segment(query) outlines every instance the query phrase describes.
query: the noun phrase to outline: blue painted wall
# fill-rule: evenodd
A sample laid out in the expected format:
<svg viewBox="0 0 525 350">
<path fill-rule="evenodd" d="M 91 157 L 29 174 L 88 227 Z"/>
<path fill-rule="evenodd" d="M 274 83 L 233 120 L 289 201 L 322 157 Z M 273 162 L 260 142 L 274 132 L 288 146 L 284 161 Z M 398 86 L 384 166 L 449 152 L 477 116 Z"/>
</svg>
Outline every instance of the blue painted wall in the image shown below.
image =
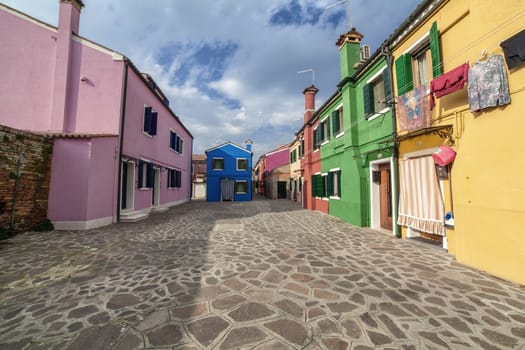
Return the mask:
<svg viewBox="0 0 525 350">
<path fill-rule="evenodd" d="M 248 186 L 246 193 L 234 193 L 234 201 L 252 201 L 252 183 L 251 179 L 252 169 L 252 152 L 240 146 L 230 143 L 225 144 L 211 148 L 206 151 L 207 159 L 207 201 L 212 202 L 217 202 L 221 201 L 221 194 L 220 187 L 221 179 L 226 178 L 230 178 L 236 181 L 245 180 Z M 224 158 L 224 170 L 213 170 L 212 167 L 213 158 Z M 246 158 L 248 163 L 247 170 L 241 171 L 237 171 L 237 158 Z"/>
</svg>

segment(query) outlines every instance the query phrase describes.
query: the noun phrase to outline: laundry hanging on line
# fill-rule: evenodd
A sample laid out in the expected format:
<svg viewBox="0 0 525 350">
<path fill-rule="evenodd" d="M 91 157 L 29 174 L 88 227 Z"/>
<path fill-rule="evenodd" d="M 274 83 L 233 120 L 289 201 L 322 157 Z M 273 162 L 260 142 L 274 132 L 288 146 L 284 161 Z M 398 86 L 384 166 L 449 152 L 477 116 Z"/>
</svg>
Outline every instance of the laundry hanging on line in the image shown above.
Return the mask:
<svg viewBox="0 0 525 350">
<path fill-rule="evenodd" d="M 500 45 L 504 52 L 508 68 L 511 69 L 518 67 L 525 64 L 525 30 L 523 30 L 504 41 Z"/>
<path fill-rule="evenodd" d="M 446 95 L 458 90 L 462 89 L 467 81 L 469 67 L 468 62 L 464 64 L 455 68 L 448 72 L 432 80 L 430 84 L 430 111 L 434 108 L 435 103 L 434 96 L 438 98 Z"/>
<path fill-rule="evenodd" d="M 487 108 L 510 104 L 510 95 L 506 70 L 502 55 L 492 55 L 485 60 L 477 62 L 470 67 L 468 74 L 468 95 L 470 110 L 474 112 Z"/>
</svg>

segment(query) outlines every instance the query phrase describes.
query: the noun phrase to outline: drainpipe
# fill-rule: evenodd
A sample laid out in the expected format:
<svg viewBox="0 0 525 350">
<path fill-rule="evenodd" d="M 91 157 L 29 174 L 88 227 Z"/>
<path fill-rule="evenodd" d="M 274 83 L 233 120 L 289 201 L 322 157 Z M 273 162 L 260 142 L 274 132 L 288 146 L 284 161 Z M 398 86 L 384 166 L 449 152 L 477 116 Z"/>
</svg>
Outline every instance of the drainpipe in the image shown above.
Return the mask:
<svg viewBox="0 0 525 350">
<path fill-rule="evenodd" d="M 124 56 L 124 76 L 122 90 L 123 91 L 121 100 L 120 135 L 119 149 L 118 164 L 118 187 L 117 191 L 118 195 L 117 202 L 117 222 L 120 222 L 121 203 L 122 193 L 121 194 L 122 188 L 122 162 L 123 146 L 124 134 L 125 116 L 126 108 L 127 92 L 128 70 L 128 59 Z"/>
<path fill-rule="evenodd" d="M 393 56 L 386 42 L 381 45 L 381 52 L 384 56 L 387 62 L 387 68 L 385 68 L 389 70 L 390 81 L 391 85 L 392 97 L 390 101 L 386 101 L 388 102 L 392 108 L 392 136 L 394 141 L 393 160 L 393 167 L 394 181 L 395 187 L 392 194 L 394 195 L 395 199 L 396 209 L 395 207 L 396 219 L 397 215 L 399 206 L 399 171 L 398 167 L 399 151 L 398 143 L 397 139 L 396 116 L 396 111 L 394 98 L 393 69 Z M 396 237 L 401 238 L 401 230 L 399 225 L 398 226 L 397 222 L 393 222 L 393 226 Z"/>
</svg>

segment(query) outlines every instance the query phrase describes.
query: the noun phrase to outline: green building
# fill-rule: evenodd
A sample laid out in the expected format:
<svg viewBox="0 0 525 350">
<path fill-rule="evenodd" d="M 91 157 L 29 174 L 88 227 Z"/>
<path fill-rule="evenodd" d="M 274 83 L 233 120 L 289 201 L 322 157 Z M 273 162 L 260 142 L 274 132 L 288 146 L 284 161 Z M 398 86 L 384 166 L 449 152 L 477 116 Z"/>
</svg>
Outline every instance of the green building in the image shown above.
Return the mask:
<svg viewBox="0 0 525 350">
<path fill-rule="evenodd" d="M 316 112 L 321 122 L 316 133 L 314 130 L 314 140 L 319 144 L 321 155 L 321 171 L 315 183 L 319 184 L 317 193 L 329 202 L 329 213 L 353 225 L 387 230 L 395 234 L 396 192 L 396 180 L 394 176 L 396 164 L 393 140 L 393 120 L 391 72 L 386 57 L 380 48 L 369 58 L 360 45 L 363 36 L 353 28 L 347 33 L 342 35 L 337 42 L 340 51 L 341 81 L 338 85 L 338 89 Z"/>
</svg>

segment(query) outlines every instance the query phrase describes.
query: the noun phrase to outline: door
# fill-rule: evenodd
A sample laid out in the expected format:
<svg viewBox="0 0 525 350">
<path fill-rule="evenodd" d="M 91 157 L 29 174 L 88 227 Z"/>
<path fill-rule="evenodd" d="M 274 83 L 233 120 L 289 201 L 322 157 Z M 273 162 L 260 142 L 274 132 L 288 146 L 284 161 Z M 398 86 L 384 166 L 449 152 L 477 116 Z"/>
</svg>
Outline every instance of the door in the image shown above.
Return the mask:
<svg viewBox="0 0 525 350">
<path fill-rule="evenodd" d="M 152 207 L 158 207 L 160 202 L 160 169 L 156 168 L 154 168 L 153 182 L 152 191 Z"/>
<path fill-rule="evenodd" d="M 121 189 L 120 193 L 121 209 L 124 210 L 129 209 L 133 209 L 134 193 L 134 187 L 135 175 L 134 177 L 135 169 L 135 164 L 132 162 L 122 162 L 121 167 Z"/>
<path fill-rule="evenodd" d="M 381 227 L 388 230 L 392 230 L 393 227 L 392 222 L 392 204 L 391 181 L 391 173 L 389 164 L 384 164 L 379 166 L 380 178 L 380 223 Z"/>
<path fill-rule="evenodd" d="M 233 201 L 234 197 L 234 191 L 235 181 L 232 179 L 223 178 L 220 183 L 221 197 L 222 201 Z"/>
<path fill-rule="evenodd" d="M 287 183 L 286 181 L 278 181 L 278 199 L 288 198 L 287 197 L 287 191 L 286 187 Z"/>
</svg>

